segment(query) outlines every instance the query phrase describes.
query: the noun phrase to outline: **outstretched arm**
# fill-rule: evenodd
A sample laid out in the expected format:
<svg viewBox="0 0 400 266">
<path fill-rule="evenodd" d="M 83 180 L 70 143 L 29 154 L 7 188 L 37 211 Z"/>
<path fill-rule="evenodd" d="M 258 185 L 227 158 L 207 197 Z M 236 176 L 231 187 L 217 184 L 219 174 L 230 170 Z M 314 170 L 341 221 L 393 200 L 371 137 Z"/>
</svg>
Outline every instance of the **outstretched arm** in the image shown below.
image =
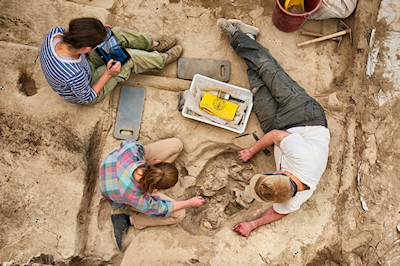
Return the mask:
<svg viewBox="0 0 400 266">
<path fill-rule="evenodd" d="M 258 227 L 262 225 L 268 224 L 275 221 L 280 219 L 287 215 L 288 214 L 280 214 L 276 212 L 273 208 L 274 207 L 270 207 L 269 209 L 257 219 L 249 222 L 242 222 L 235 225 L 232 229 L 243 236 L 246 237 L 251 233 L 251 231 Z"/>
<path fill-rule="evenodd" d="M 263 149 L 268 147 L 274 144 L 278 146 L 280 146 L 281 141 L 287 136 L 292 134 L 288 132 L 283 130 L 272 130 L 266 134 L 258 141 L 257 141 L 255 145 L 248 149 L 243 150 L 238 152 L 238 155 L 241 161 L 246 162 Z"/>
<path fill-rule="evenodd" d="M 175 211 L 189 207 L 194 207 L 196 208 L 202 206 L 205 200 L 201 196 L 197 196 L 185 201 L 172 201 L 172 203 L 174 206 L 174 211 Z"/>
</svg>

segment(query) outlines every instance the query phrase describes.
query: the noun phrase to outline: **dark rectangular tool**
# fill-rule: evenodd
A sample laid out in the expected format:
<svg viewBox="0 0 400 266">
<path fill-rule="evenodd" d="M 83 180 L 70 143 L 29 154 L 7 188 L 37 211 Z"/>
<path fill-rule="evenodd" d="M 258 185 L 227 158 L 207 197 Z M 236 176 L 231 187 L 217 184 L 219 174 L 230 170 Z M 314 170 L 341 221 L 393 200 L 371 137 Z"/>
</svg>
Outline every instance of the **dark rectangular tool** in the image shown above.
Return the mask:
<svg viewBox="0 0 400 266">
<path fill-rule="evenodd" d="M 180 58 L 178 61 L 178 78 L 192 80 L 195 74 L 199 74 L 215 79 L 226 82 L 230 80 L 230 64 L 228 61 L 218 60 L 210 60 L 187 58 Z"/>
<path fill-rule="evenodd" d="M 124 85 L 121 89 L 117 115 L 114 134 L 114 137 L 120 139 L 133 139 L 137 140 L 139 137 L 139 133 L 141 122 L 144 104 L 145 96 L 145 88 L 141 87 L 132 86 Z"/>
<path fill-rule="evenodd" d="M 235 139 L 240 138 L 245 136 L 252 135 L 257 142 L 259 141 L 259 139 L 255 133 L 256 131 L 248 133 L 232 138 Z M 270 153 L 268 149 L 266 148 L 264 148 L 263 151 L 265 155 L 270 155 Z"/>
<path fill-rule="evenodd" d="M 270 155 L 270 153 L 268 149 L 267 148 L 263 148 L 263 151 L 265 155 Z M 258 143 L 259 139 L 255 133 L 253 132 L 252 134 L 254 138 Z"/>
</svg>

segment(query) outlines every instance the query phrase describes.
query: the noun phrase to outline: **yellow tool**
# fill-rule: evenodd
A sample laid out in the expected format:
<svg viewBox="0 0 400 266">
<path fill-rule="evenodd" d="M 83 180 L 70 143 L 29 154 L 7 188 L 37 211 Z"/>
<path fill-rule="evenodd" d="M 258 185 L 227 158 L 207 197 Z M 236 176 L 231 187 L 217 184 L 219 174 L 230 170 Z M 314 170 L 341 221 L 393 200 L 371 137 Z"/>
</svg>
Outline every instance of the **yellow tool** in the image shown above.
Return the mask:
<svg viewBox="0 0 400 266">
<path fill-rule="evenodd" d="M 201 109 L 212 115 L 231 121 L 234 119 L 238 105 L 224 99 L 219 98 L 211 93 L 205 92 L 203 97 L 200 103 L 200 109 Z"/>
<path fill-rule="evenodd" d="M 305 12 L 305 9 L 304 0 L 285 0 L 284 5 L 284 9 L 287 10 L 292 6 L 299 5 L 301 5 L 303 12 Z"/>
</svg>

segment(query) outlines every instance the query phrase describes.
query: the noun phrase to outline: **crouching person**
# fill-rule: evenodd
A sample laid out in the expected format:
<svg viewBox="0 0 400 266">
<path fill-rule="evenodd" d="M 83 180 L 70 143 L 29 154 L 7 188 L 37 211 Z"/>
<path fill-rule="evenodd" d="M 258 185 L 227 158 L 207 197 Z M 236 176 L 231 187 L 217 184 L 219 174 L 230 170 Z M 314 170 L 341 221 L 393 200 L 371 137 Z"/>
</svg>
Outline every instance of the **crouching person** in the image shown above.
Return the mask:
<svg viewBox="0 0 400 266">
<path fill-rule="evenodd" d="M 182 142 L 176 138 L 162 140 L 145 146 L 138 142 L 133 140 L 122 141 L 120 148 L 111 153 L 100 165 L 99 179 L 100 189 L 103 196 L 114 208 L 121 208 L 133 210 L 131 215 L 119 214 L 115 214 L 111 216 L 115 239 L 119 250 L 122 250 L 122 236 L 131 224 L 135 229 L 142 229 L 148 226 L 154 226 L 176 224 L 183 220 L 185 216 L 185 208 L 190 207 L 199 207 L 204 203 L 204 199 L 200 196 L 184 201 L 175 201 L 157 190 L 162 189 L 167 189 L 172 187 L 177 183 L 179 174 L 177 169 L 172 163 L 179 155 L 183 147 Z"/>
</svg>

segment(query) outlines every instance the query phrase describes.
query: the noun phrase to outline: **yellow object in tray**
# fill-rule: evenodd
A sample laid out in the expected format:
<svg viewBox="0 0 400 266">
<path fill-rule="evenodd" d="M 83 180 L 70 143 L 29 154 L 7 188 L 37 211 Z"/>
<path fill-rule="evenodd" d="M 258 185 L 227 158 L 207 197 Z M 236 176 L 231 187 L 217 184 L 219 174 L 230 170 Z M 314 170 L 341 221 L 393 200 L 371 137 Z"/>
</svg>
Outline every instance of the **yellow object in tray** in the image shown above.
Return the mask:
<svg viewBox="0 0 400 266">
<path fill-rule="evenodd" d="M 227 100 L 218 97 L 210 93 L 206 92 L 205 92 L 203 97 L 200 103 L 200 109 L 201 109 L 212 115 L 219 117 L 223 119 L 231 121 L 234 119 L 236 111 L 238 107 L 238 105 Z"/>
</svg>

